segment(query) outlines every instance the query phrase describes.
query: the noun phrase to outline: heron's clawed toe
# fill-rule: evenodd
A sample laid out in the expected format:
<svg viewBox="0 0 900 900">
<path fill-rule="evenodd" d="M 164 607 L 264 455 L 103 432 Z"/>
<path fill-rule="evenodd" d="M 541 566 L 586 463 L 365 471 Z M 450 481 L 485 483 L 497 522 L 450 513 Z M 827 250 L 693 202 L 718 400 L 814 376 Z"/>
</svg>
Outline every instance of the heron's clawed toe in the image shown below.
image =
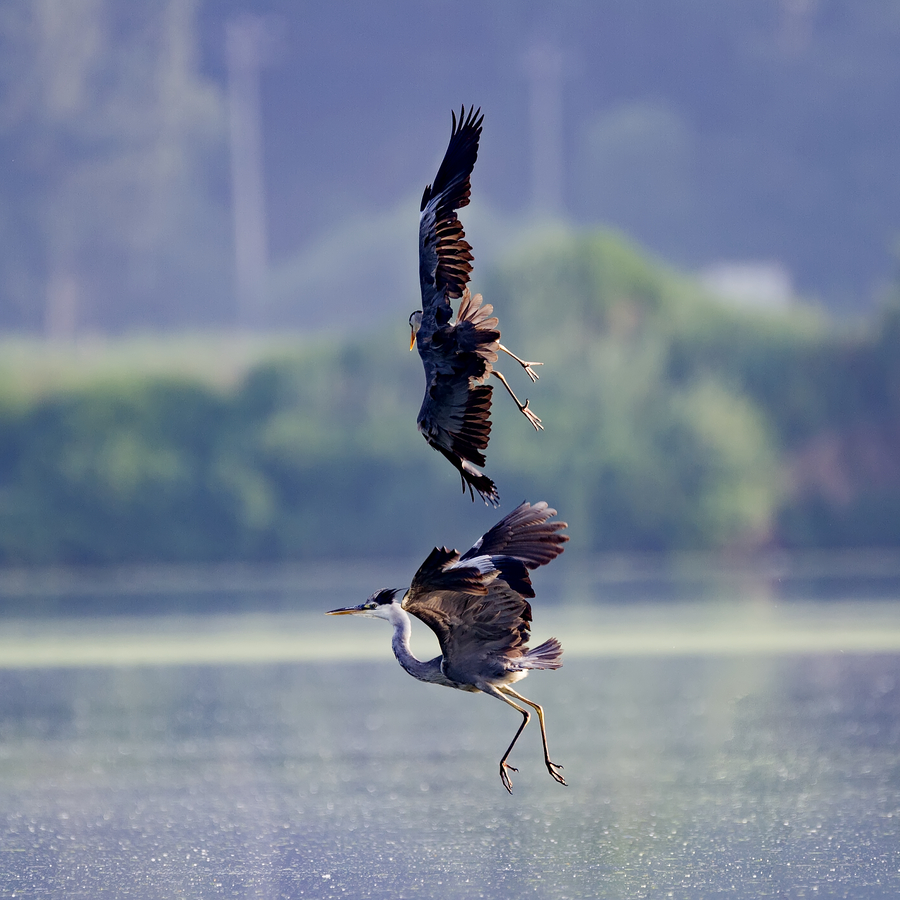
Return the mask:
<svg viewBox="0 0 900 900">
<path fill-rule="evenodd" d="M 559 770 L 564 768 L 562 765 L 554 763 L 548 760 L 546 762 L 548 771 L 555 781 L 567 787 L 567 782 Z"/>
<path fill-rule="evenodd" d="M 524 405 L 520 407 L 521 412 L 522 412 L 537 431 L 543 430 L 543 426 L 539 417 L 530 410 L 528 400 L 526 400 Z"/>
<path fill-rule="evenodd" d="M 508 793 L 512 794 L 512 782 L 507 771 L 518 772 L 518 769 L 503 762 L 500 766 L 500 774 L 501 780 Z"/>
<path fill-rule="evenodd" d="M 524 362 L 523 367 L 526 373 L 530 378 L 533 383 L 539 379 L 539 375 L 531 368 L 534 366 L 540 366 L 544 364 L 541 362 Z"/>
</svg>

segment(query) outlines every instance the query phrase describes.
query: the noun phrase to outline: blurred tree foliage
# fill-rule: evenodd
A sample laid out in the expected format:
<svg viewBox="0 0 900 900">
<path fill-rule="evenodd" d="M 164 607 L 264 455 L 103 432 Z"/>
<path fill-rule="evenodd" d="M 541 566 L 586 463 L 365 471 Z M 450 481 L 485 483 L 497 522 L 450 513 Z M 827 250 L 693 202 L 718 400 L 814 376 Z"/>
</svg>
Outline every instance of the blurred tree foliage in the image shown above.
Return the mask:
<svg viewBox="0 0 900 900">
<path fill-rule="evenodd" d="M 523 498 L 550 500 L 571 524 L 574 551 L 846 545 L 896 545 L 900 540 L 900 311 L 895 304 L 869 329 L 841 330 L 809 311 L 757 312 L 726 307 L 679 275 L 653 263 L 613 234 L 549 237 L 493 272 L 484 289 L 501 314 L 505 344 L 545 363 L 539 383 L 526 389 L 547 430 L 535 435 L 501 389 L 495 392 L 494 429 L 486 468 L 499 485 L 506 510 Z M 119 378 L 26 399 L 7 390 L 0 410 L 0 559 L 7 563 L 249 559 L 412 553 L 457 531 L 462 542 L 490 524 L 496 514 L 459 497 L 454 472 L 421 439 L 414 426 L 423 383 L 419 360 L 404 350 L 404 315 L 397 327 L 344 343 L 322 341 L 254 367 L 235 389 L 217 389 L 181 378 Z M 523 376 L 500 362 L 515 383 Z"/>
</svg>

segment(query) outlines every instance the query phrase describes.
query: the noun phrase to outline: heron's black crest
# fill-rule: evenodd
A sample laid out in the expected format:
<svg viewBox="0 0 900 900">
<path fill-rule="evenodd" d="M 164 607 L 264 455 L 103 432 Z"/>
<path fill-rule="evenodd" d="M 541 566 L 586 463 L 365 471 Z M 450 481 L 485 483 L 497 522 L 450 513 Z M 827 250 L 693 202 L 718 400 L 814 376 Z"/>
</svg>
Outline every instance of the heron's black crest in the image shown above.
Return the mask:
<svg viewBox="0 0 900 900">
<path fill-rule="evenodd" d="M 399 589 L 382 589 L 372 595 L 367 602 L 376 605 L 384 605 L 392 603 L 399 592 Z"/>
</svg>

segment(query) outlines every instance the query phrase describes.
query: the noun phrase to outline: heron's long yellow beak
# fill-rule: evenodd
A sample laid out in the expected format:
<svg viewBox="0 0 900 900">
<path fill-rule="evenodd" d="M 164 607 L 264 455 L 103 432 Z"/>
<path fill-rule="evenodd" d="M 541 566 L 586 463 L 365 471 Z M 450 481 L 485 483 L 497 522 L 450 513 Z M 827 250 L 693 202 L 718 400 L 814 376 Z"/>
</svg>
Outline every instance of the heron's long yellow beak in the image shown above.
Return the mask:
<svg viewBox="0 0 900 900">
<path fill-rule="evenodd" d="M 416 339 L 416 334 L 415 330 L 411 328 L 411 337 L 410 341 L 409 350 L 412 351 L 415 345 Z"/>
<path fill-rule="evenodd" d="M 362 611 L 359 607 L 354 607 L 350 608 L 341 608 L 329 611 L 324 614 L 331 615 L 339 615 L 352 614 L 357 613 Z"/>
</svg>

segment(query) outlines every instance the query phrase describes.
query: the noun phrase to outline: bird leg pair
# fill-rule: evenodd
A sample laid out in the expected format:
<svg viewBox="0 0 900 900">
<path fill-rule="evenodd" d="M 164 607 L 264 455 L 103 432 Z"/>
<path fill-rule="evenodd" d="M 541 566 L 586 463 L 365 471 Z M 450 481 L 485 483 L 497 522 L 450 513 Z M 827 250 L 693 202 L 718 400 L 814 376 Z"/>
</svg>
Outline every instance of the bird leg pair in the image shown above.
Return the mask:
<svg viewBox="0 0 900 900">
<path fill-rule="evenodd" d="M 559 783 L 563 785 L 567 784 L 559 770 L 564 766 L 554 763 L 550 759 L 543 711 L 541 706 L 519 694 L 507 686 L 500 686 L 486 691 L 511 706 L 523 715 L 523 720 L 500 762 L 500 775 L 502 783 L 509 793 L 512 794 L 512 782 L 509 776 L 508 771 L 517 772 L 517 768 L 508 764 L 507 760 L 520 735 L 530 720 L 531 714 L 525 709 L 513 700 L 508 698 L 513 697 L 533 708 L 537 713 L 541 730 L 541 734 L 545 764 L 550 775 Z"/>
<path fill-rule="evenodd" d="M 528 399 L 523 405 L 519 400 L 501 372 L 495 369 L 490 373 L 497 377 L 505 387 L 521 412 L 522 412 L 537 431 L 543 430 L 540 418 L 530 410 Z M 543 364 L 539 362 L 528 362 L 523 360 L 510 351 L 503 344 L 498 344 L 498 349 L 504 352 L 520 364 L 528 375 L 533 383 L 537 381 L 539 377 L 531 367 Z"/>
<path fill-rule="evenodd" d="M 544 364 L 541 362 L 528 362 L 523 360 L 510 351 L 503 344 L 498 344 L 498 348 L 519 363 L 523 367 L 533 383 L 535 383 L 540 377 L 533 371 L 532 366 L 540 366 Z"/>
</svg>

